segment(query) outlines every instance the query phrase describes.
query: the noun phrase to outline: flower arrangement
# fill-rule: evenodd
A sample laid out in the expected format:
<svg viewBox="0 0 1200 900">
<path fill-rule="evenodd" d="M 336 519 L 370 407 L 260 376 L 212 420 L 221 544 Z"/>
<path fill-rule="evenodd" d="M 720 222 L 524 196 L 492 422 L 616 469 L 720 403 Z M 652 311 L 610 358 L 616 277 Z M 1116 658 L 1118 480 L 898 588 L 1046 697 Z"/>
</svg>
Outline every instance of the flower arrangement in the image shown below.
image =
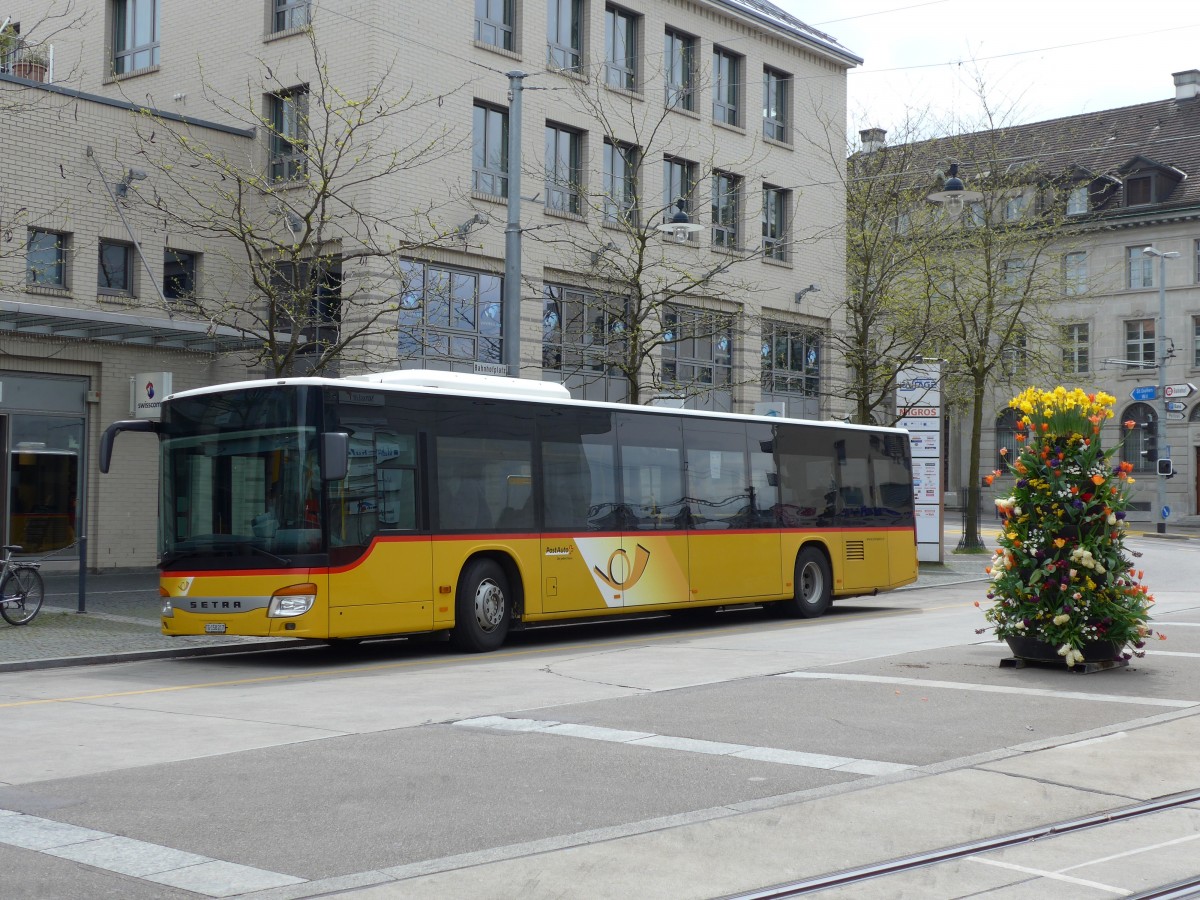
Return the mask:
<svg viewBox="0 0 1200 900">
<path fill-rule="evenodd" d="M 1125 515 L 1130 503 L 1131 463 L 1111 464 L 1116 448 L 1104 450 L 1100 441 L 1101 423 L 1112 417 L 1115 398 L 1104 393 L 1090 394 L 1060 386 L 1049 392 L 1030 387 L 1008 404 L 1022 414 L 1015 434 L 1021 450 L 1007 465 L 1016 480 L 1012 494 L 995 501 L 1005 524 L 987 571 L 991 577 L 986 618 L 998 638 L 1031 638 L 1052 646 L 1069 667 L 1085 661 L 1086 655 L 1103 654 L 1106 658 L 1144 656 L 1145 641 L 1154 633 L 1147 625 L 1153 600 L 1131 558 L 1124 546 Z M 999 469 L 984 479 L 990 484 L 1000 473 Z M 1136 423 L 1127 420 L 1125 429 L 1132 429 Z M 1007 447 L 999 451 L 1007 459 Z"/>
</svg>

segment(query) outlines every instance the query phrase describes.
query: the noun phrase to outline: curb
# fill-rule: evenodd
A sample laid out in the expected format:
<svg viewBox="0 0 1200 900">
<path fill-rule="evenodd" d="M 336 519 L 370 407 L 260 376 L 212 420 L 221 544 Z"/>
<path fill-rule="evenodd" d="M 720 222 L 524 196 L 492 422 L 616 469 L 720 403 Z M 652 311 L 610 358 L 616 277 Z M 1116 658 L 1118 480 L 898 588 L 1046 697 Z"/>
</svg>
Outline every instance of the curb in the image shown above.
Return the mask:
<svg viewBox="0 0 1200 900">
<path fill-rule="evenodd" d="M 0 673 L 52 668 L 59 668 L 164 659 L 227 655 L 254 651 L 277 650 L 300 646 L 299 642 L 278 638 L 265 641 L 254 641 L 232 645 L 133 651 L 65 657 L 23 660 L 0 662 Z"/>
</svg>

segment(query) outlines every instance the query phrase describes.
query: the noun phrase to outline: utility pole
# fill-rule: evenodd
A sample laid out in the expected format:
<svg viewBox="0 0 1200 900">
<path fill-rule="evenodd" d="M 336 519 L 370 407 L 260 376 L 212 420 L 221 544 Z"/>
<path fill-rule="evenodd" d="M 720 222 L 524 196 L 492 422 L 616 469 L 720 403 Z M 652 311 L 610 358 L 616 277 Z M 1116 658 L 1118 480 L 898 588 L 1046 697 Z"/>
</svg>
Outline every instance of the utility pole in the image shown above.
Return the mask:
<svg viewBox="0 0 1200 900">
<path fill-rule="evenodd" d="M 505 231 L 505 260 L 502 313 L 502 357 L 509 377 L 520 377 L 521 280 L 522 276 L 520 211 L 521 197 L 521 135 L 523 83 L 526 73 L 516 70 L 507 73 L 509 84 L 509 124 L 507 168 L 507 217 Z"/>
<path fill-rule="evenodd" d="M 1158 287 L 1159 297 L 1159 312 L 1156 338 L 1158 370 L 1157 398 L 1159 406 L 1157 413 L 1157 455 L 1166 451 L 1166 415 L 1165 411 L 1167 348 L 1166 329 L 1166 297 L 1165 290 L 1166 260 L 1181 256 L 1178 251 L 1164 252 L 1152 247 L 1145 247 L 1142 253 L 1159 259 Z M 1166 520 L 1163 514 L 1166 507 L 1166 475 L 1157 474 L 1157 503 L 1156 532 L 1162 534 L 1166 534 Z M 1158 467 L 1157 460 L 1155 464 L 1157 471 Z"/>
</svg>

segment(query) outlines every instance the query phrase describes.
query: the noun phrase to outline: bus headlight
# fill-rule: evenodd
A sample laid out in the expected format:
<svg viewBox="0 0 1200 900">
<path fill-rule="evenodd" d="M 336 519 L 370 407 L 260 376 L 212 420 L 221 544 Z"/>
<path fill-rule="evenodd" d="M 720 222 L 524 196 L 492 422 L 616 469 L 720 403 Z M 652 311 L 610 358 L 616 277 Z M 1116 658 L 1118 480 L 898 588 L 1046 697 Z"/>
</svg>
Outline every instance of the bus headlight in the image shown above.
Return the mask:
<svg viewBox="0 0 1200 900">
<path fill-rule="evenodd" d="M 302 615 L 310 610 L 315 602 L 317 590 L 317 586 L 312 583 L 304 583 L 285 587 L 273 593 L 268 609 L 267 616 L 273 618 L 294 617 Z"/>
<path fill-rule="evenodd" d="M 173 600 L 160 585 L 159 591 L 162 605 L 161 614 L 162 618 L 173 618 Z"/>
</svg>

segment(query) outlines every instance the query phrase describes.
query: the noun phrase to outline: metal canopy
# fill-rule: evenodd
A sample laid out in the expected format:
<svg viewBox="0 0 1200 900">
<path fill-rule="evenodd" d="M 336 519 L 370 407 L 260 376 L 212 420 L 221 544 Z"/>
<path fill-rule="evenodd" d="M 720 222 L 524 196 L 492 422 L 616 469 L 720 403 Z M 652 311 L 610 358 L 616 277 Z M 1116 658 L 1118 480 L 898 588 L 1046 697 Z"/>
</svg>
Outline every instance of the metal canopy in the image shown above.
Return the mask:
<svg viewBox="0 0 1200 900">
<path fill-rule="evenodd" d="M 84 340 L 148 347 L 213 353 L 252 349 L 259 346 L 261 339 L 233 328 L 176 317 L 134 315 L 97 310 L 0 300 L 0 333 Z"/>
</svg>

